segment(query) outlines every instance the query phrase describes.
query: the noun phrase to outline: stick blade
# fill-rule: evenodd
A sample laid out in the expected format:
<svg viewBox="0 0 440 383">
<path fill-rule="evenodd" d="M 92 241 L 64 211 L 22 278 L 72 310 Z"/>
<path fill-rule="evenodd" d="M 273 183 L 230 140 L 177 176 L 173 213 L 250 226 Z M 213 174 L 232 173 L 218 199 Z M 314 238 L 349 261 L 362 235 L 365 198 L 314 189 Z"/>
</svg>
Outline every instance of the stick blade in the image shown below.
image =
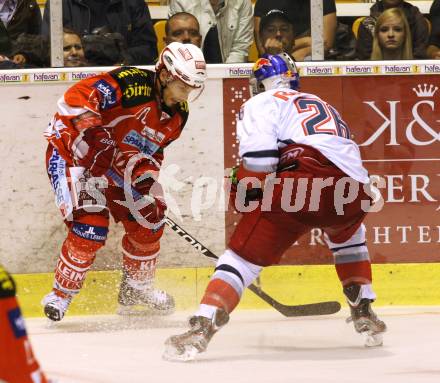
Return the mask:
<svg viewBox="0 0 440 383">
<path fill-rule="evenodd" d="M 282 314 L 287 317 L 312 316 L 317 315 L 329 315 L 334 314 L 340 311 L 341 307 L 340 303 L 336 301 L 328 301 L 324 302 L 321 302 L 309 304 L 291 306 L 279 304 L 280 305 L 274 305 L 274 308 Z"/>
<path fill-rule="evenodd" d="M 336 313 L 341 310 L 341 304 L 336 301 L 328 301 L 309 304 L 297 305 L 285 305 L 277 301 L 266 293 L 260 288 L 253 284 L 247 286 L 250 290 L 283 315 L 287 317 L 311 316 L 318 315 L 328 315 Z"/>
</svg>

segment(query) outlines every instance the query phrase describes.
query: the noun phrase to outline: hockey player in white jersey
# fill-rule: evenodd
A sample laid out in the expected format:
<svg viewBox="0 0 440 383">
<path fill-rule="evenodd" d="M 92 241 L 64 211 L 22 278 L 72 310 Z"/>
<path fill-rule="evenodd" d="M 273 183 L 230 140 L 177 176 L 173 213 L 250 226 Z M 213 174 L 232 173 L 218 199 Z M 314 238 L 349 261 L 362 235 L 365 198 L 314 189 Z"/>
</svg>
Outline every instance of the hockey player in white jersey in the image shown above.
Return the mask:
<svg viewBox="0 0 440 383">
<path fill-rule="evenodd" d="M 371 304 L 376 298 L 372 285 L 371 263 L 365 240 L 365 228 L 362 222 L 371 203 L 368 174 L 362 163 L 358 146 L 352 141 L 348 127 L 334 108 L 316 95 L 299 92 L 299 77 L 294 61 L 287 53 L 262 57 L 254 64 L 251 84 L 254 96 L 242 106 L 237 123 L 237 132 L 241 162 L 232 180 L 237 187 L 245 192 L 245 197 L 234 191 L 230 194 L 237 208 L 243 200 L 245 211 L 232 236 L 225 253 L 220 257 L 197 312 L 189 320 L 190 331 L 168 338 L 164 358 L 170 360 L 191 360 L 199 353 L 205 351 L 212 336 L 228 322 L 230 314 L 238 304 L 244 291 L 260 273 L 262 267 L 277 264 L 285 251 L 304 234 L 314 227 L 320 227 L 325 233 L 326 241 L 334 256 L 336 270 L 351 311 L 351 318 L 357 332 L 365 334 L 365 346 L 382 346 L 382 335 L 386 330 L 386 326 L 371 309 Z"/>
</svg>

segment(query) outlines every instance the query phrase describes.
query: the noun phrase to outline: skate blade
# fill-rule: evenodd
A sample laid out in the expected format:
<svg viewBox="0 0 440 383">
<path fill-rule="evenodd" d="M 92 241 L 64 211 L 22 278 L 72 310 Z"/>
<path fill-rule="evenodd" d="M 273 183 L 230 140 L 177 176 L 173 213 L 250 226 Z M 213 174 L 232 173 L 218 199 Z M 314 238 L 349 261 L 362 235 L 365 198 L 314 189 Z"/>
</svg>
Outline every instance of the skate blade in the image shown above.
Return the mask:
<svg viewBox="0 0 440 383">
<path fill-rule="evenodd" d="M 365 339 L 364 343 L 365 347 L 378 347 L 383 346 L 383 337 L 382 333 L 376 333 L 366 332 L 365 335 Z"/>
<path fill-rule="evenodd" d="M 56 328 L 59 322 L 51 320 L 52 319 L 47 318 L 46 323 L 45 321 L 45 326 L 43 326 L 47 329 L 52 329 Z"/>
<path fill-rule="evenodd" d="M 189 362 L 195 360 L 196 356 L 199 352 L 196 348 L 192 346 L 186 345 L 184 351 L 180 352 L 173 346 L 169 344 L 165 344 L 165 350 L 162 355 L 162 359 L 172 362 Z"/>
<path fill-rule="evenodd" d="M 161 310 L 145 305 L 127 305 L 127 306 L 119 304 L 118 308 L 116 312 L 118 315 L 125 316 L 167 316 L 172 314 L 176 311 L 174 307 L 166 310 Z"/>
<path fill-rule="evenodd" d="M 115 312 L 119 315 L 124 316 L 149 316 L 154 315 L 149 307 L 145 306 L 136 305 L 132 306 L 129 306 L 119 305 L 117 311 Z"/>
</svg>

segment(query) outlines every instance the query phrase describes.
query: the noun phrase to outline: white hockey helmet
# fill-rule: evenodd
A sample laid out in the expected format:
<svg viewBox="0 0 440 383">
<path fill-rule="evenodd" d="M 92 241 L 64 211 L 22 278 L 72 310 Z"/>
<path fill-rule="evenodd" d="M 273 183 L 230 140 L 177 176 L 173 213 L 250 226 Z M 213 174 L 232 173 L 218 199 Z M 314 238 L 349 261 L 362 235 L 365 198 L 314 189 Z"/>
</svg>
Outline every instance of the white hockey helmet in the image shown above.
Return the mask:
<svg viewBox="0 0 440 383">
<path fill-rule="evenodd" d="M 199 88 L 203 89 L 205 81 L 207 77 L 206 68 L 206 64 L 203 53 L 200 48 L 192 44 L 185 44 L 178 42 L 172 42 L 161 51 L 156 67 L 157 74 L 162 68 L 166 68 L 173 77 L 180 80 L 186 84 L 194 88 Z"/>
</svg>

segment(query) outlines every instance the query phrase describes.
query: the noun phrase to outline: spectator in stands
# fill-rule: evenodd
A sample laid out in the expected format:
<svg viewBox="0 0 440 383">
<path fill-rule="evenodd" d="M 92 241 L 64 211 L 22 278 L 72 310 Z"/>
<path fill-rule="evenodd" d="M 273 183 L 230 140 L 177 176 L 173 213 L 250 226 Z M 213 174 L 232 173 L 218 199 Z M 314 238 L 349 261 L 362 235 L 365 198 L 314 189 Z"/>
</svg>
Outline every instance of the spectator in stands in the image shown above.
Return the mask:
<svg viewBox="0 0 440 383">
<path fill-rule="evenodd" d="M 260 27 L 259 38 L 265 53 L 273 55 L 285 52 L 291 54 L 294 48 L 295 40 L 293 25 L 285 13 L 280 10 L 274 9 L 269 11 L 266 15 L 261 18 Z"/>
<path fill-rule="evenodd" d="M 365 18 L 361 23 L 359 29 L 356 49 L 358 58 L 362 60 L 367 60 L 371 58 L 373 40 L 375 25 L 380 14 L 387 9 L 395 7 L 401 8 L 405 14 L 411 33 L 412 41 L 413 57 L 420 59 L 426 58 L 426 52 L 429 35 L 428 24 L 422 13 L 421 13 L 417 7 L 403 0 L 378 0 L 370 9 L 370 16 Z"/>
<path fill-rule="evenodd" d="M 75 67 L 86 66 L 87 64 L 81 39 L 79 35 L 75 32 L 67 28 L 64 28 L 63 33 L 63 45 L 64 67 Z"/>
<path fill-rule="evenodd" d="M 36 0 L 4 0 L 0 2 L 0 20 L 6 28 L 9 38 L 13 41 L 17 39 L 19 35 L 23 33 L 35 35 L 38 35 L 40 32 L 42 20 L 40 11 Z"/>
<path fill-rule="evenodd" d="M 11 52 L 9 56 L 3 55 L 0 59 L 0 69 L 19 69 L 26 68 L 45 67 L 49 66 L 49 47 L 48 40 L 44 37 L 40 35 L 35 35 L 23 33 L 18 36 L 18 37 L 11 45 Z"/>
<path fill-rule="evenodd" d="M 166 21 L 165 28 L 165 34 L 164 41 L 166 46 L 172 42 L 190 43 L 195 45 L 200 48 L 201 48 L 202 37 L 200 33 L 200 28 L 199 23 L 196 17 L 190 13 L 184 12 L 178 12 L 173 15 Z"/>
<path fill-rule="evenodd" d="M 184 11 L 194 15 L 197 19 L 200 25 L 200 32 L 202 36 L 202 49 L 207 63 L 230 63 L 247 62 L 248 51 L 253 39 L 252 16 L 252 5 L 251 0 L 170 0 L 170 15 Z"/>
<path fill-rule="evenodd" d="M 310 58 L 311 52 L 311 39 L 310 10 L 310 1 L 298 0 L 257 0 L 255 5 L 254 14 L 254 35 L 258 50 L 260 54 L 264 53 L 264 48 L 260 40 L 260 36 L 259 32 L 261 19 L 265 14 L 272 9 L 278 9 L 284 11 L 292 23 L 295 33 L 295 42 L 292 54 L 296 61 L 303 61 Z M 323 11 L 324 17 L 323 21 L 324 35 L 324 49 L 326 53 L 332 48 L 334 43 L 337 24 L 336 9 L 335 0 L 323 0 Z"/>
<path fill-rule="evenodd" d="M 13 51 L 12 53 L 13 61 L 25 68 L 42 67 L 50 66 L 49 49 L 49 43 L 47 38 L 43 36 L 23 33 L 19 35 L 15 42 L 13 44 Z"/>
<path fill-rule="evenodd" d="M 117 65 L 129 65 L 132 59 L 124 38 L 120 33 L 115 33 L 110 31 L 109 27 L 106 26 L 94 29 L 91 34 L 82 35 L 82 41 L 86 60 L 92 63 L 96 66 Z"/>
<path fill-rule="evenodd" d="M 93 31 L 104 28 L 112 33 L 120 34 L 125 40 L 129 57 L 125 64 L 153 64 L 157 57 L 157 41 L 148 7 L 143 0 L 62 0 L 63 12 L 63 24 L 64 26 L 77 32 L 81 37 L 92 34 Z M 44 12 L 42 31 L 43 35 L 49 35 L 50 0 L 47 0 Z M 108 65 L 112 65 L 116 62 L 109 62 Z"/>
<path fill-rule="evenodd" d="M 0 55 L 5 55 L 9 53 L 11 49 L 11 44 L 8 33 L 5 26 L 1 21 L 0 24 Z"/>
<path fill-rule="evenodd" d="M 394 60 L 411 59 L 413 58 L 412 49 L 411 34 L 408 22 L 402 9 L 400 8 L 388 8 L 377 19 L 375 26 L 372 50 L 371 60 Z"/>
<path fill-rule="evenodd" d="M 4 55 L 0 55 L 0 70 L 16 69 L 20 69 L 20 66 L 12 61 L 9 57 Z"/>
<path fill-rule="evenodd" d="M 434 0 L 431 6 L 429 15 L 432 29 L 429 41 L 429 44 L 427 52 L 429 58 L 434 59 L 440 59 L 440 0 Z"/>
</svg>

